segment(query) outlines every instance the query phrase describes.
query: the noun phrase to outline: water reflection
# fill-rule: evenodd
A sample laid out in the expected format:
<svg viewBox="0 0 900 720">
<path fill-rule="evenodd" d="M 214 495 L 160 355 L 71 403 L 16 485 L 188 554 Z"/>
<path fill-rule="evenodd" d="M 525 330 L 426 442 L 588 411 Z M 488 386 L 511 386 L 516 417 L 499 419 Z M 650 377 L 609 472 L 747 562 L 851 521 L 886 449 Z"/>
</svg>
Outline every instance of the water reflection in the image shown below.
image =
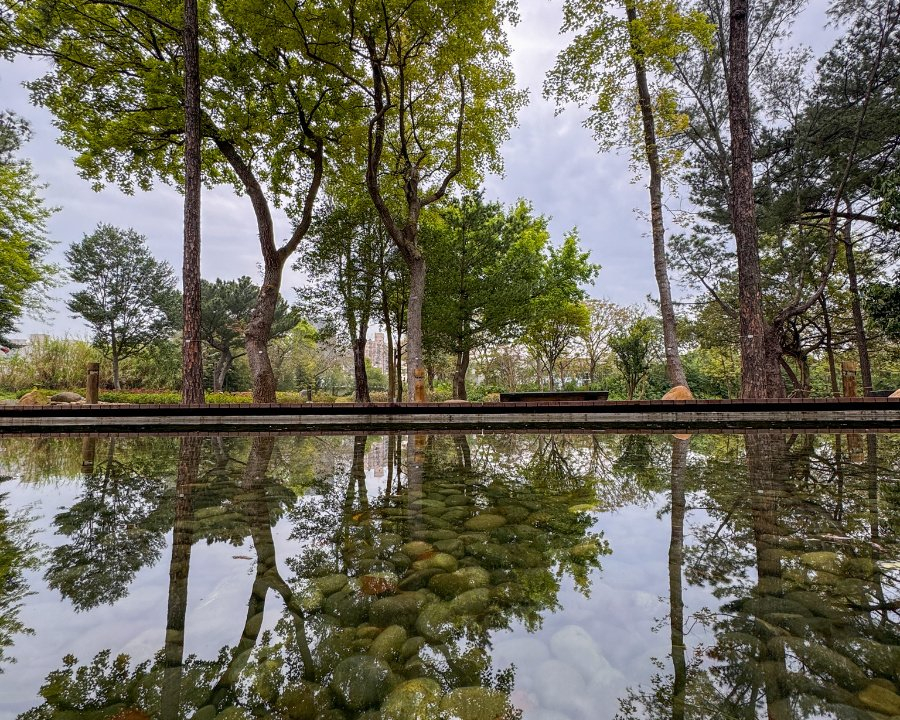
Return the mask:
<svg viewBox="0 0 900 720">
<path fill-rule="evenodd" d="M 432 718 L 556 720 L 597 718 L 878 718 L 900 715 L 900 653 L 897 537 L 900 441 L 899 437 L 756 434 L 746 436 L 584 435 L 462 435 L 109 438 L 78 440 L 0 439 L 0 473 L 15 477 L 0 500 L 0 645 L 27 663 L 1 666 L 0 695 L 29 683 L 39 698 L 0 705 L 0 712 L 24 718 Z M 48 634 L 24 635 L 29 592 L 65 598 L 71 623 L 98 639 L 88 657 L 68 656 Z M 155 591 L 166 609 L 132 631 L 157 639 L 144 653 L 103 646 L 103 613 Z M 196 652 L 192 621 L 230 639 L 218 653 Z M 628 591 L 620 578 L 631 572 L 647 578 L 645 589 Z M 43 521 L 28 502 L 12 503 L 16 496 L 46 498 Z M 230 548 L 230 560 L 209 565 L 207 548 Z M 37 531 L 47 547 L 41 553 L 30 533 Z"/>
</svg>

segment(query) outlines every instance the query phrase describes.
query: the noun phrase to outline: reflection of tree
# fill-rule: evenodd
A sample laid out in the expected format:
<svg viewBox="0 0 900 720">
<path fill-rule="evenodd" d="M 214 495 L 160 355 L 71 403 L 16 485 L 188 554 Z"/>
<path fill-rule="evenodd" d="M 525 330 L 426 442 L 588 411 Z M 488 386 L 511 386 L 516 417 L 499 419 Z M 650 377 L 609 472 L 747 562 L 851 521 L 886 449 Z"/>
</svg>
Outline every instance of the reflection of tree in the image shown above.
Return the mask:
<svg viewBox="0 0 900 720">
<path fill-rule="evenodd" d="M 34 569 L 38 564 L 38 546 L 32 539 L 28 530 L 29 518 L 25 515 L 14 515 L 2 505 L 6 502 L 7 493 L 0 493 L 0 675 L 4 665 L 16 661 L 6 653 L 6 649 L 13 646 L 16 635 L 30 632 L 18 618 L 24 600 L 30 593 L 25 574 L 27 570 Z M 8 480 L 0 475 L 0 482 Z"/>
<path fill-rule="evenodd" d="M 53 550 L 45 578 L 50 585 L 71 600 L 77 609 L 83 610 L 118 600 L 124 596 L 136 572 L 144 566 L 155 564 L 165 544 L 164 534 L 170 521 L 166 508 L 167 487 L 160 476 L 143 472 L 127 461 L 117 458 L 117 440 L 109 439 L 104 459 L 93 474 L 84 477 L 80 497 L 69 509 L 57 515 L 54 520 L 58 533 L 67 537 L 68 541 Z"/>
</svg>

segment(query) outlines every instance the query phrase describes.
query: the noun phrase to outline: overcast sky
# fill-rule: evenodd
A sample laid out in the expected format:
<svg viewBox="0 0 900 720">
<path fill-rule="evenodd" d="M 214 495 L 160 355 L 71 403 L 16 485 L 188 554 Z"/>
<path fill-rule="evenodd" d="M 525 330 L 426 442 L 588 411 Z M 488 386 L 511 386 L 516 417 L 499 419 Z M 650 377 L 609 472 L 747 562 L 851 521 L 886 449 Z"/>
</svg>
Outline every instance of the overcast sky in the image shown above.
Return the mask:
<svg viewBox="0 0 900 720">
<path fill-rule="evenodd" d="M 560 241 L 564 232 L 577 226 L 583 245 L 603 268 L 590 294 L 624 304 L 637 303 L 656 293 L 647 223 L 635 215 L 649 204 L 644 184 L 633 184 L 625 154 L 599 153 L 589 132 L 581 126 L 585 114 L 574 108 L 554 117 L 554 106 L 541 97 L 542 79 L 566 41 L 556 33 L 562 21 L 560 0 L 520 0 L 521 23 L 509 31 L 518 85 L 529 90 L 530 102 L 519 114 L 519 124 L 504 147 L 505 175 L 485 178 L 486 197 L 509 204 L 521 197 L 532 201 L 535 211 L 549 216 L 554 243 Z M 50 237 L 58 243 L 53 254 L 60 261 L 64 250 L 101 222 L 132 228 L 147 237 L 155 256 L 168 260 L 180 275 L 182 238 L 182 198 L 174 189 L 160 184 L 150 192 L 127 196 L 112 187 L 96 193 L 75 171 L 71 152 L 56 143 L 57 134 L 48 111 L 31 106 L 21 82 L 42 75 L 42 64 L 24 59 L 0 64 L 0 107 L 18 112 L 32 123 L 35 138 L 23 149 L 42 181 L 49 185 L 45 193 L 50 203 L 60 208 L 50 222 Z M 258 280 L 260 257 L 253 212 L 246 197 L 236 197 L 229 188 L 218 188 L 203 194 L 201 270 L 204 278 L 234 278 L 247 273 Z M 54 310 L 45 322 L 27 317 L 20 324 L 21 335 L 40 332 L 86 336 L 85 325 L 70 317 L 63 303 L 73 286 L 62 286 L 55 291 Z M 796 28 L 796 38 L 823 51 L 824 0 L 815 0 Z M 290 302 L 295 298 L 292 288 L 304 282 L 300 274 L 287 270 L 282 291 Z M 278 217 L 277 237 L 286 237 L 290 228 L 285 216 Z"/>
</svg>

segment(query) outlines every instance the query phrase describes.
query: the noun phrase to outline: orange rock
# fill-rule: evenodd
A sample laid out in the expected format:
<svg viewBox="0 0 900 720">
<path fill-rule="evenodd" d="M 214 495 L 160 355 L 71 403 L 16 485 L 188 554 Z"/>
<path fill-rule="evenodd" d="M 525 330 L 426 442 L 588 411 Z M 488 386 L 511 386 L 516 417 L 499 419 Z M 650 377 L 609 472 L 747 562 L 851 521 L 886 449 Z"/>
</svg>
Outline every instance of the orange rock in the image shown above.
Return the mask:
<svg viewBox="0 0 900 720">
<path fill-rule="evenodd" d="M 669 390 L 662 398 L 662 400 L 691 400 L 695 398 L 688 387 L 681 385 L 677 385 Z"/>
<path fill-rule="evenodd" d="M 692 434 L 673 434 L 673 438 L 680 440 L 689 440 L 692 436 Z"/>
<path fill-rule="evenodd" d="M 365 575 L 360 578 L 360 589 L 364 595 L 373 596 L 379 596 L 395 592 L 398 584 L 398 580 L 396 576 L 391 573 L 374 573 Z"/>
<path fill-rule="evenodd" d="M 22 406 L 28 406 L 45 405 L 49 404 L 47 399 L 38 390 L 34 390 L 19 398 L 18 404 Z"/>
<path fill-rule="evenodd" d="M 891 398 L 900 398 L 900 389 L 893 391 L 893 393 L 888 397 Z"/>
</svg>

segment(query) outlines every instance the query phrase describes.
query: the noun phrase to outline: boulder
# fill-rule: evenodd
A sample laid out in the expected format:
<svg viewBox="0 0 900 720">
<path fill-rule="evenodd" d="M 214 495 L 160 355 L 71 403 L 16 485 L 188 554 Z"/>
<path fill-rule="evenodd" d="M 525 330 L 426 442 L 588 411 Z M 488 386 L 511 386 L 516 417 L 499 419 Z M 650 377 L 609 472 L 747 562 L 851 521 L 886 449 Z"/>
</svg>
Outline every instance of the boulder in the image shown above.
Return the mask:
<svg viewBox="0 0 900 720">
<path fill-rule="evenodd" d="M 889 395 L 889 398 L 900 398 L 900 389 L 896 389 L 893 393 Z"/>
<path fill-rule="evenodd" d="M 24 406 L 30 406 L 45 405 L 49 404 L 47 399 L 39 390 L 34 390 L 20 397 L 17 405 Z"/>
<path fill-rule="evenodd" d="M 495 690 L 472 686 L 457 688 L 451 691 L 441 699 L 439 707 L 440 711 L 453 718 L 462 718 L 466 720 L 495 720 L 506 715 L 506 695 Z"/>
<path fill-rule="evenodd" d="M 78 393 L 65 391 L 63 392 L 57 393 L 50 397 L 50 402 L 54 403 L 58 402 L 63 403 L 77 403 L 85 401 L 85 398 Z"/>
<path fill-rule="evenodd" d="M 441 686 L 436 680 L 429 678 L 417 678 L 405 682 L 397 686 L 386 699 L 381 709 L 383 718 L 390 720 L 418 720 L 422 718 L 434 717 L 437 713 L 437 705 L 441 695 Z"/>
<path fill-rule="evenodd" d="M 458 566 L 458 562 L 456 558 L 446 553 L 437 552 L 432 554 L 425 554 L 413 563 L 413 569 L 419 571 L 424 570 L 437 569 L 446 572 L 452 572 L 456 570 Z"/>
<path fill-rule="evenodd" d="M 389 693 L 394 682 L 393 674 L 388 664 L 380 659 L 364 655 L 355 655 L 342 661 L 335 667 L 329 687 L 343 706 L 354 711 L 361 711 L 379 704 Z"/>
<path fill-rule="evenodd" d="M 390 662 L 395 662 L 400 658 L 401 650 L 407 639 L 407 634 L 405 629 L 398 625 L 393 625 L 384 629 L 373 641 L 368 650 L 369 654 L 374 657 Z"/>
<path fill-rule="evenodd" d="M 664 400 L 691 400 L 695 398 L 689 388 L 683 385 L 676 385 L 667 392 L 664 395 L 661 399 Z"/>
<path fill-rule="evenodd" d="M 482 532 L 494 529 L 506 524 L 507 521 L 505 517 L 490 513 L 482 513 L 473 517 L 464 523 L 467 530 L 478 532 Z"/>
</svg>

